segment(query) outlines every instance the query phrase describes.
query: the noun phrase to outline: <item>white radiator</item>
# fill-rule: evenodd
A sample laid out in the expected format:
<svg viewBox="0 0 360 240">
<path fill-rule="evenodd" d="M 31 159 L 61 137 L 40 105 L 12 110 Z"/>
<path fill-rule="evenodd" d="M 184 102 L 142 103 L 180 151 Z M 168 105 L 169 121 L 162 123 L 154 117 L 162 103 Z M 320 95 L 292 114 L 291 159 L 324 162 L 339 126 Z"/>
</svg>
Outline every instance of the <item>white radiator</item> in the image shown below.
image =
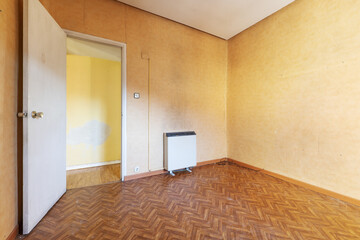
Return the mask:
<svg viewBox="0 0 360 240">
<path fill-rule="evenodd" d="M 196 133 L 193 131 L 189 132 L 180 132 L 164 133 L 164 163 L 165 169 L 169 171 L 174 177 L 173 171 L 176 170 L 185 169 L 191 172 L 189 168 L 196 166 Z"/>
</svg>

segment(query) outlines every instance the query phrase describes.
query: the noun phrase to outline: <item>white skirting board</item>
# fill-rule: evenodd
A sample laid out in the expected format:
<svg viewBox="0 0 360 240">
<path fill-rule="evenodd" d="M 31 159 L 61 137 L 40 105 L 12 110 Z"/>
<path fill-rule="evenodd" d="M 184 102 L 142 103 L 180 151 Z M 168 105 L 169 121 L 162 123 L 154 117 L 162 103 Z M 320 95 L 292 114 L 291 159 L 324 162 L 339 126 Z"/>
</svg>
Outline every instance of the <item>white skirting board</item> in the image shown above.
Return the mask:
<svg viewBox="0 0 360 240">
<path fill-rule="evenodd" d="M 72 166 L 67 166 L 66 169 L 67 171 L 70 170 L 80 169 L 87 168 L 102 166 L 107 165 L 117 164 L 121 163 L 121 160 L 117 160 L 113 161 L 103 162 L 97 163 L 87 164 Z"/>
</svg>

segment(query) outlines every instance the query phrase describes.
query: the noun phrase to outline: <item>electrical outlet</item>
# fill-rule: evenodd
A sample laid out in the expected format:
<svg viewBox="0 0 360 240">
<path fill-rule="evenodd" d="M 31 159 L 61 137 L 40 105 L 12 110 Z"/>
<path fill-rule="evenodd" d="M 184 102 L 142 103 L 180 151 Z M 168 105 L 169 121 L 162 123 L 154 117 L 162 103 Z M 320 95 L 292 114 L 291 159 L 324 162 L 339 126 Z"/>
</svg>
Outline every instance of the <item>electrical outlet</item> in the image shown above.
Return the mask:
<svg viewBox="0 0 360 240">
<path fill-rule="evenodd" d="M 134 169 L 134 172 L 139 172 L 139 167 L 137 165 Z"/>
</svg>

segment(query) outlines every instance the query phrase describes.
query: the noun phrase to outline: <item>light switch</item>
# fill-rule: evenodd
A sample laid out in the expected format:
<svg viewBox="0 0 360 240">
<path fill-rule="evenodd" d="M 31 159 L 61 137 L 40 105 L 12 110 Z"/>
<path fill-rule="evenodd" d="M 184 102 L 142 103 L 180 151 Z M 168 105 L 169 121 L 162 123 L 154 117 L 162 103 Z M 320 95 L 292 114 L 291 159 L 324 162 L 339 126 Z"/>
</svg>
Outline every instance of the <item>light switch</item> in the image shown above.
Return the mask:
<svg viewBox="0 0 360 240">
<path fill-rule="evenodd" d="M 140 93 L 134 93 L 134 97 L 135 99 L 139 99 L 140 97 Z"/>
</svg>

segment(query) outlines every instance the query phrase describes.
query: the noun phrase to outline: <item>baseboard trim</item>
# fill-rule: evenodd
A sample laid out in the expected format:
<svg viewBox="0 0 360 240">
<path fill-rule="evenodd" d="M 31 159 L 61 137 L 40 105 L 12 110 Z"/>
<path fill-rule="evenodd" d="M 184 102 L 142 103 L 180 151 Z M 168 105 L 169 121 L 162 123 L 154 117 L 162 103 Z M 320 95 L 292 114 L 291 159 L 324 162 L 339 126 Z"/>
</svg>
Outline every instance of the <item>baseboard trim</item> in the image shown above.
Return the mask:
<svg viewBox="0 0 360 240">
<path fill-rule="evenodd" d="M 230 162 L 234 163 L 240 166 L 251 169 L 252 170 L 258 171 L 262 171 L 263 169 L 247 164 L 239 161 L 228 158 L 227 161 Z"/>
<path fill-rule="evenodd" d="M 155 170 L 157 171 L 152 171 L 138 174 L 127 176 L 125 176 L 124 181 L 134 180 L 137 179 L 153 176 L 163 174 L 169 172 L 165 170 Z M 197 162 L 196 168 L 197 167 L 198 167 L 211 164 L 217 163 L 223 161 L 227 161 L 227 158 L 220 158 L 222 159 L 217 159 L 206 161 L 201 162 Z"/>
<path fill-rule="evenodd" d="M 228 162 L 232 162 L 240 166 L 261 172 L 270 176 L 283 180 L 294 184 L 311 190 L 320 193 L 324 194 L 329 196 L 355 205 L 360 206 L 360 200 L 340 194 L 320 187 L 304 182 L 291 178 L 263 169 L 232 159 L 228 158 Z"/>
<path fill-rule="evenodd" d="M 227 161 L 227 158 L 220 158 L 222 159 L 207 160 L 209 161 L 197 162 L 196 168 L 197 167 L 206 165 L 213 164 L 224 161 Z"/>
<path fill-rule="evenodd" d="M 17 236 L 19 232 L 19 227 L 20 226 L 16 225 L 10 234 L 6 239 L 7 240 L 14 240 Z"/>
<path fill-rule="evenodd" d="M 124 177 L 124 181 L 128 181 L 142 178 L 158 175 L 163 174 L 168 172 L 165 170 L 155 170 L 157 171 L 152 171 L 138 174 L 127 176 Z"/>
<path fill-rule="evenodd" d="M 113 161 L 103 162 L 98 163 L 86 164 L 80 165 L 70 166 L 66 168 L 67 171 L 74 170 L 89 168 L 93 167 L 97 167 L 109 165 L 117 164 L 121 163 L 121 160 L 117 160 Z"/>
</svg>

